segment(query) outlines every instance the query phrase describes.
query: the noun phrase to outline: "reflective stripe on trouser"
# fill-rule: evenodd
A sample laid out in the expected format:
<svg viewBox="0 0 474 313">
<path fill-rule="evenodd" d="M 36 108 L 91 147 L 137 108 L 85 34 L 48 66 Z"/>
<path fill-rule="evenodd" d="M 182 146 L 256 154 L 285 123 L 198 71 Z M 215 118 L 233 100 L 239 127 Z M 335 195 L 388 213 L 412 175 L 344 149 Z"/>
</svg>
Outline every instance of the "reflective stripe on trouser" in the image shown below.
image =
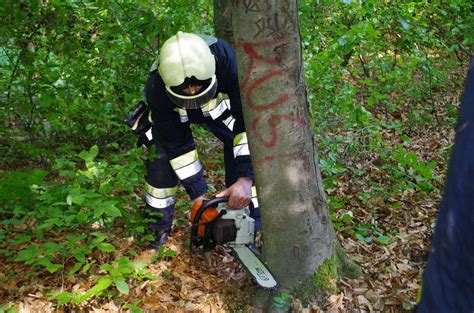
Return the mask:
<svg viewBox="0 0 474 313">
<path fill-rule="evenodd" d="M 167 188 L 156 188 L 147 183 L 145 185 L 145 199 L 146 203 L 144 217 L 147 223 L 148 229 L 154 233 L 156 239 L 161 236 L 161 231 L 169 231 L 172 225 L 175 200 L 175 194 L 177 190 L 177 187 Z"/>
<path fill-rule="evenodd" d="M 177 186 L 169 188 L 158 188 L 154 187 L 147 182 L 145 184 L 145 197 L 146 203 L 155 208 L 164 208 L 175 204 L 175 195 L 177 190 Z"/>
<path fill-rule="evenodd" d="M 157 146 L 158 158 L 152 161 L 147 161 L 147 174 L 145 178 L 145 200 L 146 204 L 143 216 L 146 220 L 147 227 L 154 235 L 157 240 L 163 231 L 170 231 L 173 219 L 175 196 L 177 190 L 178 180 L 175 173 L 171 167 L 161 147 Z"/>
</svg>

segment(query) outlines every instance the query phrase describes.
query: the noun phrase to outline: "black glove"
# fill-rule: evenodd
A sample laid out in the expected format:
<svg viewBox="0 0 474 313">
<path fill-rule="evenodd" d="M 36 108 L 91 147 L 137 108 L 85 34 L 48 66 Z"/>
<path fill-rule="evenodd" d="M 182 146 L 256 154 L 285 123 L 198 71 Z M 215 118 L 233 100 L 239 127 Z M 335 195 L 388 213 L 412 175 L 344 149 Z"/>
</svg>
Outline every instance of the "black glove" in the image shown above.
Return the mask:
<svg viewBox="0 0 474 313">
<path fill-rule="evenodd" d="M 152 124 L 150 116 L 151 113 L 150 110 L 144 101 L 140 101 L 135 109 L 131 113 L 129 117 L 122 121 L 129 126 L 135 134 L 139 135 L 137 146 L 139 147 L 143 146 L 148 147 L 153 144 L 152 137 L 152 131 L 151 133 Z"/>
</svg>

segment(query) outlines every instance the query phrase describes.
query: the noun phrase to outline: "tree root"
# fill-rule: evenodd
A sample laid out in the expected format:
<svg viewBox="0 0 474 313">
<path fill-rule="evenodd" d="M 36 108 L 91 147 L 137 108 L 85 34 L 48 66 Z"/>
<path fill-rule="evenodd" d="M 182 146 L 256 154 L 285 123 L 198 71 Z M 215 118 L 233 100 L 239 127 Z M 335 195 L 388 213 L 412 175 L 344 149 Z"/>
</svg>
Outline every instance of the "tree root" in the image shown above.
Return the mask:
<svg viewBox="0 0 474 313">
<path fill-rule="evenodd" d="M 280 290 L 272 291 L 258 290 L 255 299 L 255 306 L 257 310 L 262 309 L 266 312 L 289 312 L 294 298 L 298 299 L 304 304 L 311 302 L 323 303 L 326 295 L 338 292 L 337 283 L 337 278 L 346 278 L 353 279 L 362 275 L 362 271 L 360 267 L 350 259 L 343 250 L 339 243 L 335 241 L 332 256 L 324 261 L 319 267 L 314 274 L 310 276 L 291 290 L 282 286 Z"/>
</svg>

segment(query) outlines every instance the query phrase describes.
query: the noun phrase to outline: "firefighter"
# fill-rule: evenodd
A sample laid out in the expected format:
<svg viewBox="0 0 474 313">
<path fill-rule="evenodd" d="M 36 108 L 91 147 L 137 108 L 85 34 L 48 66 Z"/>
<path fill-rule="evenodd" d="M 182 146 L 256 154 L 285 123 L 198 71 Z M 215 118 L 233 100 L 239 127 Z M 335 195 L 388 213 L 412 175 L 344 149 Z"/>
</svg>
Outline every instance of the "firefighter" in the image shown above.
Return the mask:
<svg viewBox="0 0 474 313">
<path fill-rule="evenodd" d="M 202 124 L 224 144 L 225 179 L 226 189 L 220 192 L 217 197 L 229 196 L 228 205 L 237 209 L 251 204 L 251 215 L 256 221 L 256 229 L 260 229 L 260 218 L 249 151 L 243 117 L 235 53 L 228 43 L 215 37 L 179 32 L 163 44 L 158 58 L 151 67 L 145 89 L 146 105 L 142 102 L 127 122 L 140 136 L 140 141 L 146 145 L 154 144 L 158 153 L 158 159 L 147 163 L 147 174 L 145 178 L 145 203 L 144 217 L 149 221 L 148 226 L 155 238 L 154 247 L 159 247 L 165 243 L 171 231 L 177 186 L 180 181 L 195 204 L 199 205 L 208 189 L 191 130 L 190 123 Z"/>
</svg>

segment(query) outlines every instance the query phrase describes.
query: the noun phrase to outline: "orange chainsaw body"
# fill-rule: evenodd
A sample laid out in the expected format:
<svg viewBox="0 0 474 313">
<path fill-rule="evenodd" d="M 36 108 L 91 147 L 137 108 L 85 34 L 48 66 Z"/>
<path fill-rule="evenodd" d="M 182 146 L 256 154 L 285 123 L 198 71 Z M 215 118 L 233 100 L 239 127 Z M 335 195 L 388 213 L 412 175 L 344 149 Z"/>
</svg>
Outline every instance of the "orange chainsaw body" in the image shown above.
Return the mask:
<svg viewBox="0 0 474 313">
<path fill-rule="evenodd" d="M 203 236 L 205 231 L 205 227 L 203 224 L 208 222 L 212 220 L 219 214 L 216 208 L 214 207 L 210 207 L 205 210 L 201 216 L 200 221 L 199 219 L 198 235 Z M 197 212 L 202 205 L 202 202 L 195 202 L 191 209 L 191 222 L 192 220 L 193 222 Z"/>
</svg>

